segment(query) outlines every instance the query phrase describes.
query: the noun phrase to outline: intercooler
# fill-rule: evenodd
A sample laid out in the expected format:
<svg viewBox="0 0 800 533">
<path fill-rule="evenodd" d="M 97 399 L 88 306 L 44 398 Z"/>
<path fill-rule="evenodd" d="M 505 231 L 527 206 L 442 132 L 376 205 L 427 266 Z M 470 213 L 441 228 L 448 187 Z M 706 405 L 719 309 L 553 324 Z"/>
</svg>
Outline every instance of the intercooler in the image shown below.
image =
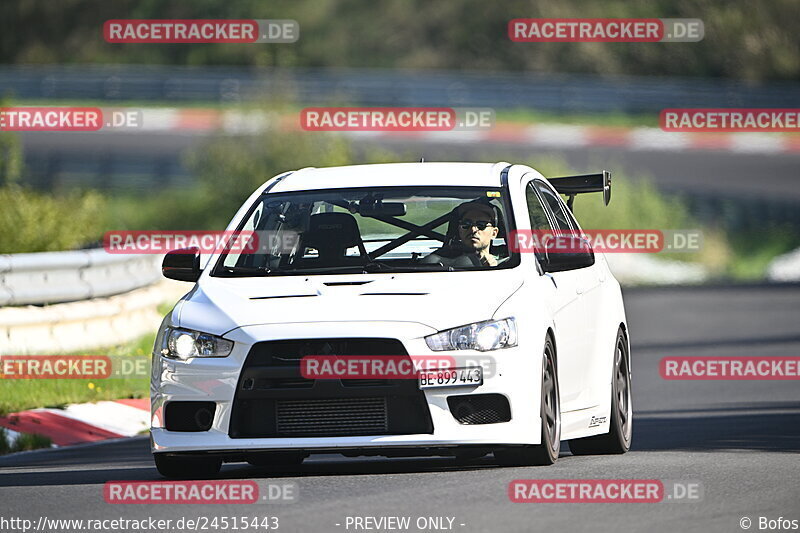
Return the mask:
<svg viewBox="0 0 800 533">
<path fill-rule="evenodd" d="M 233 438 L 310 437 L 381 435 L 402 434 L 432 434 L 433 427 L 426 400 L 415 379 L 355 379 L 351 380 L 302 378 L 299 361 L 306 355 L 408 356 L 401 342 L 394 339 L 368 338 L 329 338 L 268 341 L 255 344 L 248 354 L 239 379 L 233 405 L 229 434 Z"/>
</svg>

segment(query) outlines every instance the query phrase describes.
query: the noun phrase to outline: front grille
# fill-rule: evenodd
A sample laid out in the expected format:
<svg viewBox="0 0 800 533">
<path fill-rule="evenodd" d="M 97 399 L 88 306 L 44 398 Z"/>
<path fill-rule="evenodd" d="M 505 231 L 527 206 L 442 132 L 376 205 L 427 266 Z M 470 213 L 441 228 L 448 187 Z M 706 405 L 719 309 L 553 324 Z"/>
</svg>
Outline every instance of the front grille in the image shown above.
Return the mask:
<svg viewBox="0 0 800 533">
<path fill-rule="evenodd" d="M 394 339 L 366 338 L 342 338 L 340 339 L 309 339 L 287 340 L 263 342 L 255 344 L 248 355 L 249 363 L 255 366 L 272 366 L 295 367 L 300 365 L 300 361 L 304 356 L 317 355 L 407 355 L 402 343 Z"/>
<path fill-rule="evenodd" d="M 328 380 L 303 378 L 300 371 L 300 360 L 307 355 L 408 356 L 402 343 L 395 339 L 369 338 L 334 338 L 330 339 L 303 339 L 260 342 L 253 346 L 243 366 L 233 403 L 229 433 L 230 438 L 254 438 L 305 436 L 336 436 L 426 434 L 433 434 L 433 425 L 425 396 L 414 379 L 380 379 Z"/>
<path fill-rule="evenodd" d="M 342 380 L 342 385 L 345 387 L 365 387 L 386 386 L 391 384 L 391 380 L 385 379 L 350 379 L 348 380 Z"/>
<path fill-rule="evenodd" d="M 500 394 L 480 394 L 478 395 L 467 395 L 449 396 L 447 400 L 450 411 L 459 423 L 467 425 L 476 425 L 506 422 L 511 420 L 510 406 L 507 398 Z"/>
<path fill-rule="evenodd" d="M 360 435 L 383 434 L 388 430 L 386 398 L 357 398 L 351 399 L 276 401 L 276 422 L 277 430 L 281 435 L 302 436 L 329 435 Z"/>
<path fill-rule="evenodd" d="M 300 388 L 306 389 L 313 388 L 314 380 L 302 378 L 297 379 L 293 378 L 289 378 L 285 379 L 260 379 L 255 382 L 255 388 L 259 390 L 272 389 L 277 389 Z"/>
</svg>

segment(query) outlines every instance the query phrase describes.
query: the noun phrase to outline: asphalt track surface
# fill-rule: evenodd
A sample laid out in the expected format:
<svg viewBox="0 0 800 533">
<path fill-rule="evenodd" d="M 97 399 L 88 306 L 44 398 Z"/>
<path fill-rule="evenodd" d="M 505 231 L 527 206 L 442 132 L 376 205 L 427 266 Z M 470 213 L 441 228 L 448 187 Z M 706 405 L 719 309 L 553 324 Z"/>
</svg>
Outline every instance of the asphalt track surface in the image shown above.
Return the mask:
<svg viewBox="0 0 800 533">
<path fill-rule="evenodd" d="M 221 477 L 297 482 L 300 500 L 291 504 L 230 506 L 214 505 L 113 505 L 103 502 L 103 483 L 113 480 L 160 480 L 152 463 L 146 437 L 67 449 L 30 452 L 0 459 L 0 517 L 47 518 L 170 518 L 208 516 L 278 516 L 281 531 L 356 531 L 345 527 L 347 516 L 411 516 L 413 525 L 417 517 L 438 516 L 455 517 L 453 531 L 603 531 L 726 532 L 741 531 L 740 519 L 750 517 L 753 531 L 759 531 L 759 517 L 800 519 L 800 392 L 797 381 L 666 381 L 659 377 L 658 362 L 664 356 L 796 356 L 800 351 L 800 286 L 718 287 L 626 290 L 625 297 L 631 333 L 635 421 L 632 451 L 625 455 L 573 457 L 564 446 L 559 461 L 551 467 L 498 467 L 489 456 L 463 466 L 448 458 L 400 459 L 350 459 L 339 456 L 312 456 L 300 467 L 265 470 L 241 464 L 224 465 Z M 698 481 L 704 486 L 700 501 L 620 504 L 538 504 L 510 503 L 507 494 L 508 483 L 516 479 L 573 479 L 578 478 L 648 479 Z"/>
<path fill-rule="evenodd" d="M 483 142 L 477 145 L 472 143 L 438 142 L 385 137 L 378 139 L 364 138 L 352 141 L 355 150 L 376 147 L 398 152 L 398 160 L 417 161 L 422 156 L 431 161 L 495 161 L 504 159 L 514 162 L 558 159 L 579 172 L 606 169 L 635 178 L 649 177 L 662 189 L 732 196 L 800 202 L 800 171 L 800 154 L 743 153 L 720 151 L 697 151 L 637 150 L 626 148 L 524 146 L 505 143 Z M 110 156 L 129 161 L 150 158 L 163 158 L 179 165 L 184 151 L 208 141 L 207 135 L 188 133 L 84 133 L 29 132 L 21 134 L 28 163 L 57 154 L 63 154 L 88 160 Z"/>
</svg>

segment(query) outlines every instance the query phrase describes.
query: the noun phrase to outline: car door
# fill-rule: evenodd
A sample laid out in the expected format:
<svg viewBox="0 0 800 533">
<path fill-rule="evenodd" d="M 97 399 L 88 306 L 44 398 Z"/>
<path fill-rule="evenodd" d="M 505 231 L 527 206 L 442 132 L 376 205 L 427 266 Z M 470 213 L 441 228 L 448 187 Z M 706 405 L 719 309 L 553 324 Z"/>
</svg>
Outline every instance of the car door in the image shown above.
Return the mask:
<svg viewBox="0 0 800 533">
<path fill-rule="evenodd" d="M 583 273 L 579 270 L 547 273 L 543 274 L 555 288 L 548 301 L 555 325 L 558 372 L 562 411 L 566 412 L 583 408 L 581 397 L 584 387 L 585 357 L 584 324 L 585 314 L 581 300 L 581 289 L 583 285 Z M 528 182 L 525 189 L 529 217 L 532 230 L 557 232 L 572 229 L 566 219 L 555 214 L 542 193 L 541 186 L 548 187 L 541 180 L 535 179 Z"/>
<path fill-rule="evenodd" d="M 599 263 L 604 260 L 601 256 L 596 256 L 596 263 L 591 266 L 570 271 L 575 277 L 575 287 L 579 304 L 569 311 L 569 320 L 577 323 L 578 331 L 575 346 L 579 354 L 577 363 L 580 375 L 576 378 L 581 384 L 581 390 L 576 401 L 576 409 L 591 407 L 590 391 L 584 390 L 592 381 L 589 374 L 593 367 L 592 363 L 599 356 L 597 339 L 598 331 L 598 313 L 602 313 L 602 306 L 600 285 L 603 280 L 601 276 L 604 266 Z M 555 216 L 558 227 L 564 230 L 568 229 L 576 234 L 580 234 L 581 229 L 568 207 L 553 189 L 541 180 L 536 180 L 535 184 L 546 205 Z"/>
<path fill-rule="evenodd" d="M 540 180 L 535 180 L 534 183 L 540 195 L 545 202 L 546 206 L 555 218 L 555 222 L 559 230 L 571 232 L 577 235 L 581 235 L 581 229 L 571 212 L 558 195 L 549 185 Z M 578 279 L 578 285 L 577 289 L 579 294 L 586 294 L 598 287 L 600 282 L 599 269 L 597 265 L 573 271 Z"/>
</svg>

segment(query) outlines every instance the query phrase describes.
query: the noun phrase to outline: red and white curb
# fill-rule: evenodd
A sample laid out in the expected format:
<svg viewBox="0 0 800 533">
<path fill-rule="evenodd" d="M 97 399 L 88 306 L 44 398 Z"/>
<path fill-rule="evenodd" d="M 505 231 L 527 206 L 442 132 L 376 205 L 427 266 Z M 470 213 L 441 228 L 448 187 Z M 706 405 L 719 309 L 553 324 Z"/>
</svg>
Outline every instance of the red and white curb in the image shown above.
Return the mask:
<svg viewBox="0 0 800 533">
<path fill-rule="evenodd" d="M 64 409 L 41 408 L 11 414 L 0 418 L 0 426 L 6 429 L 7 438 L 12 442 L 20 434 L 38 434 L 49 438 L 54 445 L 59 447 L 117 438 L 134 436 L 150 428 L 150 404 L 148 399 L 127 399 L 121 400 L 69 405 Z"/>
<path fill-rule="evenodd" d="M 800 135 L 765 132 L 747 133 L 704 132 L 700 133 L 666 132 L 659 128 L 647 127 L 590 126 L 559 124 L 532 124 L 499 122 L 493 128 L 484 130 L 419 132 L 344 132 L 352 138 L 368 138 L 417 139 L 433 143 L 500 143 L 541 148 L 624 148 L 634 151 L 721 151 L 754 154 L 800 153 Z M 180 132 L 197 134 L 219 132 L 229 134 L 248 134 L 275 128 L 286 131 L 301 131 L 298 117 L 287 114 L 230 110 L 224 111 L 212 109 L 142 108 L 142 126 L 134 129 L 112 129 L 107 131 L 140 132 Z"/>
</svg>

